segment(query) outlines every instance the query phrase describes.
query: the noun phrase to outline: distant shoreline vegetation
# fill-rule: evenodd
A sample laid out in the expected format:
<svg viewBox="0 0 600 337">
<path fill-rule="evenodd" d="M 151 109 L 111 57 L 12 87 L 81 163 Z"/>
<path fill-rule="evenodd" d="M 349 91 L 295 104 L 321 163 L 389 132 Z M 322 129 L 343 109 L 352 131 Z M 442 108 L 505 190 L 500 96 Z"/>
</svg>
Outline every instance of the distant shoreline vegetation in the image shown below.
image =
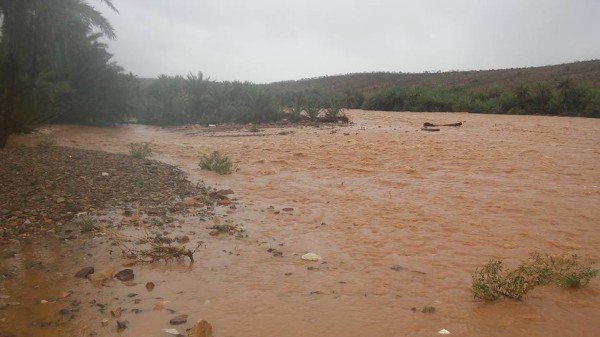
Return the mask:
<svg viewBox="0 0 600 337">
<path fill-rule="evenodd" d="M 422 87 L 392 87 L 376 91 L 367 96 L 362 105 L 362 109 L 369 110 L 398 111 L 433 112 L 466 112 L 500 114 L 561 115 L 600 118 L 600 88 L 576 84 L 571 78 L 566 77 L 551 85 L 545 82 L 530 85 L 520 84 L 511 90 L 495 87 L 485 90 L 467 90 L 462 88 Z"/>
</svg>

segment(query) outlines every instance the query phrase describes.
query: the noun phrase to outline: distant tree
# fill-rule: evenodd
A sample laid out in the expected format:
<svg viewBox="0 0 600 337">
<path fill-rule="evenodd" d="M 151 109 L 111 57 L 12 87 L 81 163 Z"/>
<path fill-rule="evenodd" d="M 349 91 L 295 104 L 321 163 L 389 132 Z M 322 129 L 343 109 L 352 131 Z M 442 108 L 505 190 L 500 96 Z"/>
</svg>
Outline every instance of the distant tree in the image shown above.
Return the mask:
<svg viewBox="0 0 600 337">
<path fill-rule="evenodd" d="M 27 106 L 19 105 L 19 100 L 24 101 L 23 97 L 46 97 L 50 102 L 58 100 L 61 93 L 69 92 L 69 76 L 73 71 L 73 51 L 80 46 L 86 37 L 96 29 L 109 38 L 115 38 L 114 29 L 102 14 L 83 0 L 0 0 L 1 35 L 0 40 L 0 80 L 2 96 L 1 101 L 2 105 L 0 115 L 0 147 L 4 147 L 9 134 L 19 129 L 19 119 Z M 108 7 L 117 11 L 110 0 L 102 0 Z"/>
</svg>

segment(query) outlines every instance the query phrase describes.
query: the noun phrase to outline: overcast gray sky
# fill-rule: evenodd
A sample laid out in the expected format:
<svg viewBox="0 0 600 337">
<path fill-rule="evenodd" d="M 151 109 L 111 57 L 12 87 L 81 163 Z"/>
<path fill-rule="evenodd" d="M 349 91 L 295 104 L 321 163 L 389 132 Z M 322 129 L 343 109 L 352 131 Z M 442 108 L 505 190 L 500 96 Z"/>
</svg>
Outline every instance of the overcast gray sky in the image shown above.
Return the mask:
<svg viewBox="0 0 600 337">
<path fill-rule="evenodd" d="M 160 74 L 181 75 L 200 71 L 215 80 L 237 80 L 261 83 L 367 71 L 408 72 L 491 69 L 545 65 L 600 58 L 600 0 L 342 0 L 112 0 L 121 14 L 112 13 L 99 2 L 93 3 L 105 13 L 117 31 L 118 39 L 108 43 L 115 60 L 127 70 L 142 77 L 154 77 Z"/>
</svg>

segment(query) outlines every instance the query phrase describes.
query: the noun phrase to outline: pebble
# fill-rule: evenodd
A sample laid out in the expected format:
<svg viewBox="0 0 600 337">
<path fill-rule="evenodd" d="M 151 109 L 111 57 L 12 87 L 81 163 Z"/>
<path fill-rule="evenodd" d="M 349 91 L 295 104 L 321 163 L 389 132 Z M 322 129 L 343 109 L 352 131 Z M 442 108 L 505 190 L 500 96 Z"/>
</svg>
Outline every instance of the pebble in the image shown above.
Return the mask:
<svg viewBox="0 0 600 337">
<path fill-rule="evenodd" d="M 318 261 L 322 260 L 322 257 L 314 253 L 307 253 L 303 255 L 300 257 L 304 260 L 311 261 Z"/>
<path fill-rule="evenodd" d="M 90 267 L 85 267 L 83 268 L 75 274 L 75 277 L 80 278 L 87 278 L 87 276 L 94 273 L 95 272 L 94 267 L 88 266 Z"/>
<path fill-rule="evenodd" d="M 188 236 L 184 235 L 176 237 L 177 244 L 178 243 L 183 244 L 189 242 L 190 240 Z"/>
<path fill-rule="evenodd" d="M 147 282 L 145 286 L 148 292 L 152 292 L 155 287 L 155 284 L 152 282 Z"/>
<path fill-rule="evenodd" d="M 129 281 L 134 279 L 134 274 L 132 269 L 124 269 L 120 271 L 113 277 L 115 277 L 121 281 Z"/>
<path fill-rule="evenodd" d="M 179 315 L 181 316 L 177 316 L 171 319 L 169 322 L 172 325 L 178 325 L 183 324 L 187 322 L 188 315 Z"/>
<path fill-rule="evenodd" d="M 120 331 L 125 329 L 129 326 L 127 326 L 128 322 L 126 321 L 118 321 L 117 319 L 117 330 Z"/>
</svg>

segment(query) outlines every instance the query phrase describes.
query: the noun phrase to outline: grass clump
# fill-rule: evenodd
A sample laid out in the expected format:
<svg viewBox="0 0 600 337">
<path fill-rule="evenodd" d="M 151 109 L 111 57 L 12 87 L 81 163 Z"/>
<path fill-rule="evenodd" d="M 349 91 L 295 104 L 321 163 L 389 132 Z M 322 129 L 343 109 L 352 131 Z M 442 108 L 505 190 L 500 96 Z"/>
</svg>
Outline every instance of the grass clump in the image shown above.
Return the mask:
<svg viewBox="0 0 600 337">
<path fill-rule="evenodd" d="M 137 142 L 135 143 L 130 143 L 129 145 L 130 151 L 130 155 L 136 158 L 144 159 L 152 154 L 152 151 L 148 142 Z"/>
<path fill-rule="evenodd" d="M 254 132 L 252 133 L 258 132 L 260 131 L 257 125 L 255 124 L 251 124 L 249 128 L 248 127 L 248 132 Z"/>
<path fill-rule="evenodd" d="M 85 232 L 89 232 L 93 231 L 96 227 L 98 221 L 94 218 L 86 215 L 83 215 L 73 220 L 73 223 L 79 228 L 80 232 L 84 233 Z"/>
<path fill-rule="evenodd" d="M 588 261 L 582 261 L 577 255 L 561 256 L 542 255 L 534 253 L 527 262 L 522 264 L 513 270 L 504 268 L 502 261 L 498 260 L 490 260 L 483 268 L 478 268 L 473 276 L 472 289 L 475 298 L 487 300 L 494 300 L 504 297 L 519 300 L 525 299 L 529 291 L 539 285 L 554 283 L 562 287 L 579 287 L 587 285 L 592 278 L 597 276 L 600 271 L 592 268 L 592 263 Z"/>
<path fill-rule="evenodd" d="M 56 140 L 52 137 L 48 135 L 43 135 L 41 139 L 37 142 L 37 146 L 40 147 L 48 147 L 55 146 L 56 144 Z"/>
<path fill-rule="evenodd" d="M 204 155 L 200 161 L 199 165 L 201 169 L 206 170 L 212 171 L 223 175 L 232 173 L 234 166 L 228 156 L 220 154 L 218 151 L 214 151 L 209 155 Z"/>
</svg>

